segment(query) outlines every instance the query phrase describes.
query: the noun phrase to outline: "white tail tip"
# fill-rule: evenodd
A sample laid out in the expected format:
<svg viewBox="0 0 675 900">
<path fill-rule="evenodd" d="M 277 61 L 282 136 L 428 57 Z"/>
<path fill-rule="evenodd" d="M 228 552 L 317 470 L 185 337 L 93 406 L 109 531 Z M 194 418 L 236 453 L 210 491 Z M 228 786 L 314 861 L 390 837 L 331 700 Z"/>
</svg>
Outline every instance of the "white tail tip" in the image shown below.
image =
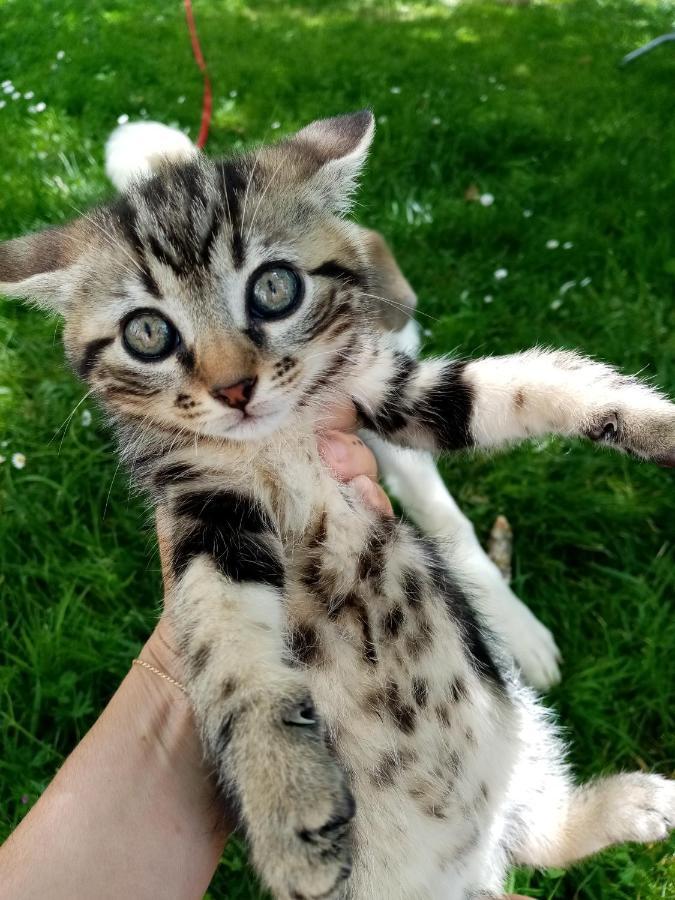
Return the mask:
<svg viewBox="0 0 675 900">
<path fill-rule="evenodd" d="M 147 122 L 124 123 L 112 132 L 105 145 L 105 170 L 109 179 L 119 191 L 124 191 L 135 181 L 149 177 L 167 160 L 174 162 L 187 161 L 198 154 L 198 150 L 185 134 L 178 130 L 156 122 Z"/>
</svg>

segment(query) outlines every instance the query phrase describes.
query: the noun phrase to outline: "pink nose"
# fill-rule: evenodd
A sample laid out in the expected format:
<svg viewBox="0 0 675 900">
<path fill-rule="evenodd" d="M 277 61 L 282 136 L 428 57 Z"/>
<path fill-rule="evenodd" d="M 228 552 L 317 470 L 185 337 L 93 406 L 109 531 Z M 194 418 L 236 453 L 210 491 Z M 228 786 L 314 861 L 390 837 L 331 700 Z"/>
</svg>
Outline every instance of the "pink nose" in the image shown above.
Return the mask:
<svg viewBox="0 0 675 900">
<path fill-rule="evenodd" d="M 217 385 L 211 391 L 212 396 L 224 403 L 229 407 L 239 409 L 243 411 L 251 398 L 256 384 L 257 379 L 255 378 L 244 379 L 234 384 L 227 386 Z"/>
</svg>

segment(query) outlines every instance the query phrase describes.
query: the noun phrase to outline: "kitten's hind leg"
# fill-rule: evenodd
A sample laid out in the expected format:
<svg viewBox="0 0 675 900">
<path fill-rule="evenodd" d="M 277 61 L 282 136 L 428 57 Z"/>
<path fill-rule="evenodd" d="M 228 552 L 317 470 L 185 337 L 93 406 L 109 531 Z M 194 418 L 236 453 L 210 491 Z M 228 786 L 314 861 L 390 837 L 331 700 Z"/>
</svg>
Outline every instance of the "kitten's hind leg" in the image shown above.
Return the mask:
<svg viewBox="0 0 675 900">
<path fill-rule="evenodd" d="M 427 535 L 437 537 L 448 549 L 449 563 L 454 573 L 466 580 L 469 596 L 475 598 L 478 610 L 520 666 L 527 682 L 543 691 L 560 681 L 560 654 L 552 634 L 515 595 L 477 540 L 472 524 L 461 512 L 442 479 L 431 454 L 396 447 L 369 432 L 361 435 L 375 453 L 387 487 L 401 502 L 406 512 Z"/>
<path fill-rule="evenodd" d="M 630 773 L 612 776 L 570 789 L 556 817 L 543 823 L 535 822 L 522 844 L 514 850 L 513 856 L 516 863 L 540 867 L 565 866 L 613 845 L 628 842 L 646 843 L 665 839 L 675 826 L 675 783 L 657 775 L 641 773 Z"/>
<path fill-rule="evenodd" d="M 675 824 L 675 783 L 658 775 L 637 772 L 603 777 L 581 785 L 575 785 L 565 759 L 564 746 L 551 722 L 549 712 L 541 706 L 526 688 L 518 688 L 513 696 L 520 713 L 519 737 L 522 750 L 512 776 L 502 843 L 513 863 L 538 867 L 566 866 L 613 845 L 628 842 L 648 842 L 665 839 Z"/>
</svg>

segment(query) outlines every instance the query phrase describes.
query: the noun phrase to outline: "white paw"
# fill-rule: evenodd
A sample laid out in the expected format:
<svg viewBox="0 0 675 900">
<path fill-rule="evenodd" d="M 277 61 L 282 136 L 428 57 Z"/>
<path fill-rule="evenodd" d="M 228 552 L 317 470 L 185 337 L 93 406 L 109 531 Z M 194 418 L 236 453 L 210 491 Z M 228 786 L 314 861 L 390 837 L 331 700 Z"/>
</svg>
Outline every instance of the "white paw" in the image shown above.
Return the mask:
<svg viewBox="0 0 675 900">
<path fill-rule="evenodd" d="M 551 631 L 539 621 L 533 613 L 509 591 L 509 599 L 505 600 L 503 608 L 492 624 L 493 629 L 502 640 L 520 668 L 525 681 L 540 691 L 545 691 L 561 681 L 560 665 L 562 658 Z"/>
<path fill-rule="evenodd" d="M 646 843 L 666 839 L 675 825 L 675 783 L 660 776 L 640 773 L 621 776 L 621 799 L 617 798 L 616 805 L 621 807 L 609 811 L 620 825 L 615 840 L 620 841 L 634 841 Z"/>
</svg>

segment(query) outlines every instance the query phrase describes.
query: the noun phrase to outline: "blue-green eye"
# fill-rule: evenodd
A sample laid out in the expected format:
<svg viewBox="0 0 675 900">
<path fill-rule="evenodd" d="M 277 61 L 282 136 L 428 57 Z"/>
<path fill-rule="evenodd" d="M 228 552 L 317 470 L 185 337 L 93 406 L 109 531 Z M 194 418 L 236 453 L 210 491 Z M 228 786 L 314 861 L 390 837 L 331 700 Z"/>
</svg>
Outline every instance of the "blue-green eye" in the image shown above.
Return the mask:
<svg viewBox="0 0 675 900">
<path fill-rule="evenodd" d="M 299 303 L 302 297 L 303 285 L 299 275 L 291 268 L 285 265 L 273 265 L 255 272 L 249 284 L 249 302 L 252 313 L 262 318 L 272 319 L 280 318 L 290 313 Z"/>
<path fill-rule="evenodd" d="M 123 342 L 127 350 L 135 357 L 143 360 L 154 361 L 165 358 L 176 348 L 179 338 L 178 333 L 173 325 L 161 315 L 152 310 L 140 310 L 128 317 L 123 326 Z"/>
</svg>

